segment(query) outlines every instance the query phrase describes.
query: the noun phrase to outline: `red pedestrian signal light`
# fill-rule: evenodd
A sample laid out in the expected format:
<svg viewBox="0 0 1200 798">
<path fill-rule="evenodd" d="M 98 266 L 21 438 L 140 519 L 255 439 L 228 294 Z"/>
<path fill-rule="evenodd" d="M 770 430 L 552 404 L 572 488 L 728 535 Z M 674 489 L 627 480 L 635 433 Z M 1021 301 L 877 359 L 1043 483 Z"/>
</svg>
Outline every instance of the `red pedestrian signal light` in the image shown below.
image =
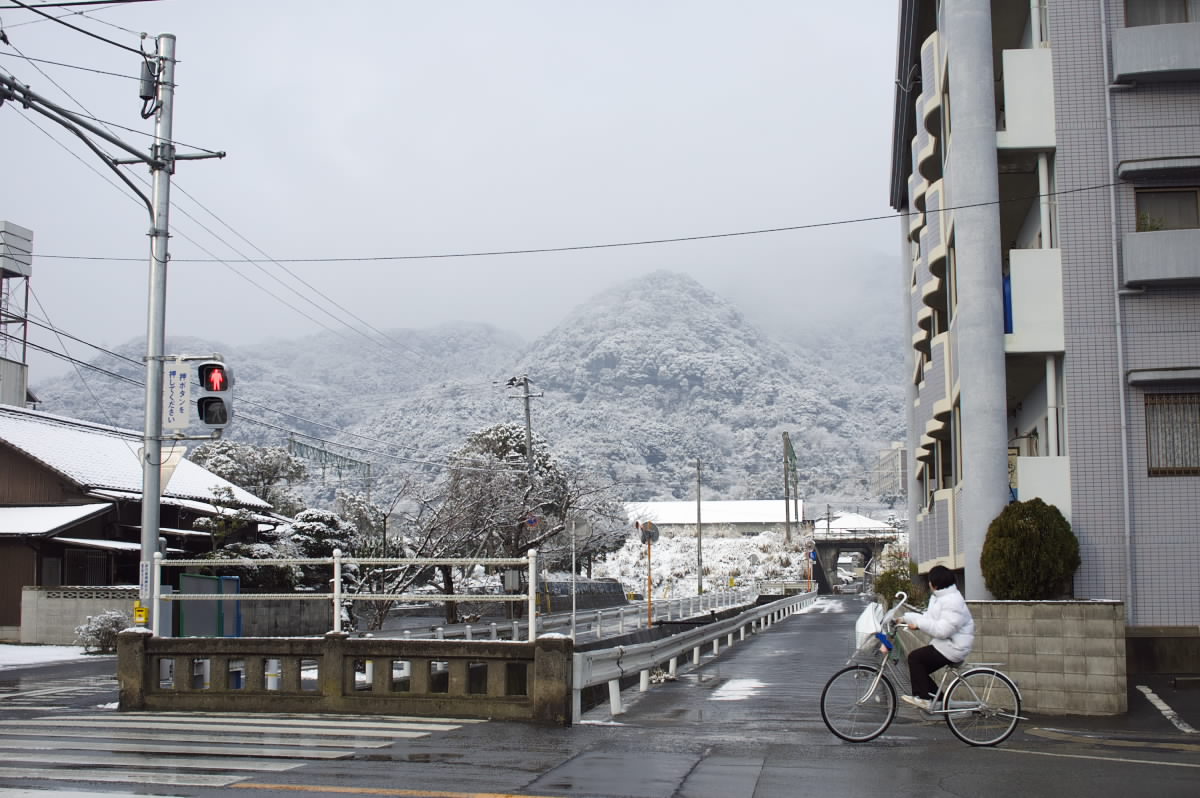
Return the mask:
<svg viewBox="0 0 1200 798">
<path fill-rule="evenodd" d="M 231 422 L 233 414 L 232 397 L 233 376 L 231 370 L 221 361 L 212 360 L 200 362 L 197 367 L 199 393 L 196 402 L 199 419 L 202 424 L 212 429 L 222 430 Z"/>
<path fill-rule="evenodd" d="M 206 391 L 221 392 L 229 390 L 229 380 L 224 366 L 220 364 L 206 364 L 200 368 L 200 381 Z"/>
</svg>

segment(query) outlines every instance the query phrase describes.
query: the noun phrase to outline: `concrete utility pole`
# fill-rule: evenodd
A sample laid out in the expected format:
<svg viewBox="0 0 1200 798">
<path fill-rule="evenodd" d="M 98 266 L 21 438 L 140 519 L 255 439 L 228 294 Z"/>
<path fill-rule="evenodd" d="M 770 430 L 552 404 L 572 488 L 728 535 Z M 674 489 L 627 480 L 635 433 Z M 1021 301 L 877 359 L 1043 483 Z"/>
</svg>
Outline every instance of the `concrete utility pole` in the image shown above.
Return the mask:
<svg viewBox="0 0 1200 798">
<path fill-rule="evenodd" d="M 701 462 L 698 458 L 696 461 L 697 479 L 697 518 L 696 525 L 697 547 L 697 594 L 700 595 L 704 593 L 703 584 L 702 532 L 701 507 Z"/>
<path fill-rule="evenodd" d="M 530 486 L 533 484 L 534 472 L 533 450 L 531 422 L 531 398 L 543 397 L 543 393 L 532 394 L 529 389 L 530 381 L 527 375 L 522 375 L 508 379 L 508 387 L 519 387 L 523 389 L 523 394 L 516 396 L 510 396 L 509 398 L 524 399 L 526 451 L 527 472 Z"/>
<path fill-rule="evenodd" d="M 790 446 L 789 435 L 787 432 L 783 432 L 784 454 L 783 460 L 784 480 L 785 526 L 785 541 L 790 544 L 792 539 L 791 529 L 792 527 L 790 494 L 790 480 L 788 450 Z"/>
<path fill-rule="evenodd" d="M 156 121 L 150 166 L 153 178 L 152 191 L 151 253 L 149 267 L 144 429 L 142 459 L 143 481 L 141 512 L 141 557 L 139 579 L 139 597 L 149 608 L 150 623 L 157 610 L 150 594 L 151 572 L 154 555 L 157 550 L 160 527 L 163 357 L 165 334 L 166 287 L 169 231 L 170 181 L 175 163 L 173 136 L 173 101 L 176 40 L 174 34 L 160 34 L 157 38 Z"/>
</svg>

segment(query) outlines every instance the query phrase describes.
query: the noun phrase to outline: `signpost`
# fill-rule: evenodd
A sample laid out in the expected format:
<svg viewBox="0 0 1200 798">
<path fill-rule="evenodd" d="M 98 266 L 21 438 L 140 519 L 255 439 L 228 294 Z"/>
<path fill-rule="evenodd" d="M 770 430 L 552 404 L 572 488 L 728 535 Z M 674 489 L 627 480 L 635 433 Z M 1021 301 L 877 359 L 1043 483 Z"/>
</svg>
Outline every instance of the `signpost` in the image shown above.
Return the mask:
<svg viewBox="0 0 1200 798">
<path fill-rule="evenodd" d="M 637 525 L 641 533 L 642 542 L 647 546 L 647 588 L 646 595 L 647 601 L 648 629 L 653 625 L 652 590 L 652 544 L 659 539 L 659 530 L 653 522 L 645 521 Z"/>
</svg>

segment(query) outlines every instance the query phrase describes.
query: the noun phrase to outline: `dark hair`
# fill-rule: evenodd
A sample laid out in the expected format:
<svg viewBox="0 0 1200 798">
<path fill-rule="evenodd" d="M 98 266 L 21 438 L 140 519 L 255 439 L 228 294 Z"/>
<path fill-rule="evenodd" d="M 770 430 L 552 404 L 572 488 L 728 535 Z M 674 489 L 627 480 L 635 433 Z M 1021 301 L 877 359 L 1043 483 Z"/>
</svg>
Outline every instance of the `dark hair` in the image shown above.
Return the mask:
<svg viewBox="0 0 1200 798">
<path fill-rule="evenodd" d="M 937 565 L 930 569 L 928 576 L 928 580 L 932 588 L 936 590 L 940 590 L 955 584 L 955 578 L 953 572 L 945 566 Z"/>
</svg>

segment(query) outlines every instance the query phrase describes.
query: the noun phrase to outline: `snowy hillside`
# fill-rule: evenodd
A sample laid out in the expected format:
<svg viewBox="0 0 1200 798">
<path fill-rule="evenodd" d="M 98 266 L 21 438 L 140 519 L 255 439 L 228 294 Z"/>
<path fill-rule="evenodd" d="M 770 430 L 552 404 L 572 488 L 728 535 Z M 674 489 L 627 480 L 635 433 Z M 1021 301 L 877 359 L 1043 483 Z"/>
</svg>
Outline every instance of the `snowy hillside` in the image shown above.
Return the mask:
<svg viewBox="0 0 1200 798">
<path fill-rule="evenodd" d="M 580 306 L 552 332 L 524 347 L 516 336 L 481 325 L 461 324 L 420 331 L 392 330 L 390 351 L 349 334 L 239 347 L 169 341 L 168 351 L 222 351 L 234 369 L 237 414 L 230 438 L 250 442 L 283 442 L 288 428 L 353 447 L 339 452 L 369 462 L 385 488 L 407 474 L 431 471 L 477 429 L 503 422 L 524 423 L 523 405 L 503 383 L 510 377 L 527 373 L 538 397 L 532 400 L 532 425 L 561 457 L 618 484 L 626 501 L 694 497 L 698 458 L 705 498 L 781 498 L 781 433 L 788 430 L 797 451 L 802 495 L 807 501 L 870 505 L 866 474 L 876 449 L 903 435 L 903 357 L 899 339 L 851 318 L 844 329 L 827 328 L 785 342 L 765 336 L 731 305 L 684 275 L 659 272 L 617 287 Z M 32 385 L 46 411 L 141 428 L 141 389 L 89 372 L 86 390 L 74 376 Z M 105 357 L 100 366 L 142 379 L 137 344 L 124 347 L 132 362 Z"/>
</svg>

